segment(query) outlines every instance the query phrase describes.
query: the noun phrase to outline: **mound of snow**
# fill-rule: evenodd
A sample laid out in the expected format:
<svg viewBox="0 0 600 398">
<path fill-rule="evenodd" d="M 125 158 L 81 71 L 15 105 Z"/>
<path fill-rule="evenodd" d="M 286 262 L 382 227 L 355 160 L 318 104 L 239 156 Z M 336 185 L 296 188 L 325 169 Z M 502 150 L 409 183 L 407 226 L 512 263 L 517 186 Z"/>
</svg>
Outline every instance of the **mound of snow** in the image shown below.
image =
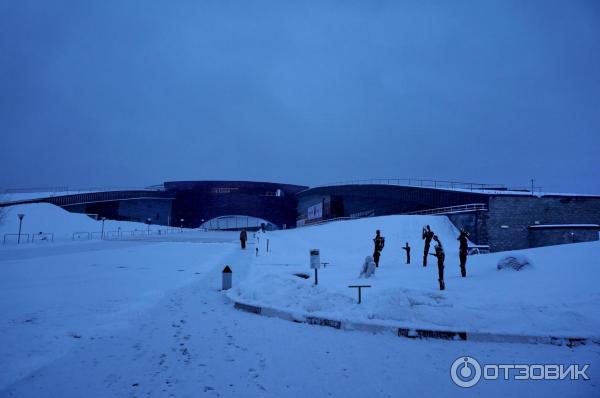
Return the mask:
<svg viewBox="0 0 600 398">
<path fill-rule="evenodd" d="M 368 218 L 266 233 L 255 243 L 259 248 L 259 256 L 255 258 L 247 278 L 234 286 L 228 294 L 232 299 L 273 308 L 332 319 L 400 325 L 409 327 L 536 335 L 598 336 L 600 328 L 600 270 L 596 260 L 600 254 L 600 243 L 594 242 L 470 256 L 467 261 L 467 278 L 460 275 L 458 231 L 445 216 L 390 216 Z M 423 248 L 420 229 L 428 223 L 444 244 L 446 291 L 439 291 L 437 262 L 430 256 L 427 268 L 422 266 Z M 363 291 L 362 304 L 357 304 L 357 291 L 347 286 L 366 283 L 358 276 L 364 257 L 373 253 L 373 238 L 378 228 L 386 239 L 386 245 L 382 252 L 379 266 L 368 282 L 372 287 Z M 497 272 L 497 264 L 508 255 L 519 258 L 525 255 L 529 263 L 538 265 L 525 272 Z M 330 263 L 318 271 L 319 285 L 314 287 L 313 272 L 310 268 L 309 251 L 315 248 L 320 249 L 321 261 Z M 411 264 L 406 264 L 403 247 L 406 241 L 411 245 Z M 309 279 L 302 279 L 293 274 L 308 273 Z M 265 251 L 269 239 L 269 252 Z"/>
<path fill-rule="evenodd" d="M 3 216 L 0 222 L 0 234 L 17 234 L 19 229 L 19 223 L 18 214 L 25 214 L 21 230 L 22 234 L 46 234 L 53 233 L 55 240 L 62 240 L 71 239 L 73 233 L 80 232 L 100 232 L 102 229 L 102 221 L 97 221 L 90 217 L 84 214 L 72 213 L 52 204 L 44 203 L 34 203 L 36 204 L 17 205 L 0 208 L 3 212 Z M 106 220 L 104 227 L 105 232 L 117 230 L 119 227 L 122 230 L 147 230 L 147 225 L 141 223 Z"/>
<path fill-rule="evenodd" d="M 530 261 L 523 255 L 513 254 L 508 256 L 504 257 L 498 262 L 497 267 L 498 270 L 508 269 L 511 270 L 519 271 L 526 267 L 530 267 L 531 265 Z"/>
</svg>

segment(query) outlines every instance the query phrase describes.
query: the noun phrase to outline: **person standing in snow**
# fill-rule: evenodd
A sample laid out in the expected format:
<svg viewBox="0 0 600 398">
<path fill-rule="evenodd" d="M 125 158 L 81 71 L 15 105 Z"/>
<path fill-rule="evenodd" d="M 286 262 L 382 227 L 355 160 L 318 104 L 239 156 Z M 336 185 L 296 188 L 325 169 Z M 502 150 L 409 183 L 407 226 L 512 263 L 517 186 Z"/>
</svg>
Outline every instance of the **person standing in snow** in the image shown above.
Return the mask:
<svg viewBox="0 0 600 398">
<path fill-rule="evenodd" d="M 466 266 L 468 250 L 468 240 L 469 234 L 463 228 L 460 232 L 460 236 L 456 239 L 459 240 L 459 255 L 461 274 L 462 277 L 466 277 Z"/>
<path fill-rule="evenodd" d="M 385 238 L 380 235 L 380 230 L 378 230 L 377 229 L 375 238 L 373 239 L 374 243 L 374 250 L 373 257 L 376 267 L 378 267 L 381 253 L 382 249 L 383 250 L 385 242 Z"/>
<path fill-rule="evenodd" d="M 367 278 L 373 275 L 375 272 L 376 265 L 371 256 L 367 256 L 362 266 L 361 272 L 359 276 L 360 277 L 365 277 Z"/>
<path fill-rule="evenodd" d="M 423 228 L 422 234 L 422 238 L 425 242 L 424 248 L 423 263 L 423 267 L 427 267 L 427 257 L 429 252 L 431 241 L 434 236 L 434 234 L 431 230 L 429 225 L 425 225 L 427 226 Z"/>
<path fill-rule="evenodd" d="M 433 239 L 436 243 L 435 248 L 435 253 L 429 253 L 433 256 L 437 257 L 438 267 L 438 278 L 440 290 L 445 290 L 444 273 L 444 267 L 445 253 L 441 242 L 438 237 L 434 234 Z"/>
<path fill-rule="evenodd" d="M 406 244 L 402 249 L 406 251 L 406 264 L 410 264 L 410 251 L 411 249 L 408 242 L 406 242 Z"/>
<path fill-rule="evenodd" d="M 240 232 L 240 236 L 241 248 L 243 250 L 245 250 L 247 238 L 247 233 L 245 228 Z"/>
</svg>

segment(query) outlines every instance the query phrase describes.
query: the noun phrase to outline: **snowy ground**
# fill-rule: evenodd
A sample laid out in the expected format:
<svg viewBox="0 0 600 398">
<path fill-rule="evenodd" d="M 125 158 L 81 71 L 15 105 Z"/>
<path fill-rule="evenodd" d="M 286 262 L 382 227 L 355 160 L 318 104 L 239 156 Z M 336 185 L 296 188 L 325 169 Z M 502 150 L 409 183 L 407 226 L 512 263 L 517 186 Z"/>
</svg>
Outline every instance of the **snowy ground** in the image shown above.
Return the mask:
<svg viewBox="0 0 600 398">
<path fill-rule="evenodd" d="M 528 257 L 534 267 L 519 272 L 496 269 L 497 262 L 508 252 L 468 256 L 468 278 L 461 278 L 459 269 L 457 231 L 445 216 L 391 216 L 339 222 L 287 231 L 270 232 L 260 240 L 261 253 L 249 278 L 230 292 L 231 298 L 269 307 L 329 318 L 413 327 L 476 332 L 599 338 L 600 333 L 600 271 L 597 260 L 600 255 L 599 242 L 549 247 L 518 251 Z M 439 291 L 436 258 L 430 255 L 427 268 L 422 267 L 423 244 L 419 234 L 424 224 L 429 224 L 446 248 L 445 291 Z M 367 279 L 358 279 L 362 260 L 373 251 L 372 237 L 378 228 L 387 239 L 375 277 Z M 319 286 L 313 286 L 313 274 L 308 265 L 310 248 L 320 248 L 321 260 L 332 263 L 319 271 Z M 356 305 L 357 292 L 348 285 L 371 284 L 372 288 L 363 290 L 364 304 Z M 405 255 L 401 247 L 407 240 L 413 249 L 411 265 L 405 265 Z M 297 278 L 296 273 L 308 273 L 311 279 Z M 266 238 L 271 246 L 266 254 Z"/>
<path fill-rule="evenodd" d="M 232 233 L 207 233 L 205 238 L 186 241 L 169 241 L 170 237 L 161 237 L 161 241 L 89 242 L 63 243 L 41 246 L 4 247 L 0 249 L 0 358 L 0 397 L 169 397 L 219 396 L 224 397 L 348 397 L 416 395 L 421 396 L 597 396 L 600 388 L 600 349 L 596 344 L 571 348 L 546 345 L 497 344 L 403 339 L 394 336 L 342 331 L 258 316 L 235 310 L 223 292 L 219 291 L 221 269 L 226 263 L 233 268 L 235 285 L 251 280 L 260 270 L 277 268 L 269 261 L 284 261 L 274 255 L 254 257 L 253 244 L 244 253 L 240 250 Z M 487 363 L 589 363 L 590 381 L 483 381 L 468 391 L 455 386 L 450 379 L 449 370 L 453 360 L 467 354 Z M 325 226 L 268 234 L 275 241 L 285 239 L 286 233 L 299 243 L 298 234 L 309 234 L 333 227 Z M 306 261 L 305 242 L 297 245 L 303 256 L 296 259 L 294 246 L 290 246 L 289 262 Z M 381 226 L 387 239 L 386 250 L 390 250 L 392 231 Z M 384 251 L 382 267 L 391 267 L 392 254 L 386 260 Z M 322 274 L 325 284 L 329 269 Z M 364 231 L 370 240 L 371 231 Z"/>
</svg>

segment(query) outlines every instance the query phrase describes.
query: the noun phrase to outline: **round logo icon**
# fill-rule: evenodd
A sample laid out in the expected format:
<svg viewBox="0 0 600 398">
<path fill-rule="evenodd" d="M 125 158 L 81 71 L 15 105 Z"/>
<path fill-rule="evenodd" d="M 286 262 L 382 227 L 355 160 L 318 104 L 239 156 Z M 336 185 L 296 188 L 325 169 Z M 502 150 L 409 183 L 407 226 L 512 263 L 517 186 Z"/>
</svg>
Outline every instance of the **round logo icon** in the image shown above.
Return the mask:
<svg viewBox="0 0 600 398">
<path fill-rule="evenodd" d="M 482 373 L 481 367 L 477 360 L 468 356 L 457 358 L 453 363 L 450 371 L 453 382 L 460 387 L 467 388 L 471 387 L 477 384 L 481 377 Z"/>
</svg>

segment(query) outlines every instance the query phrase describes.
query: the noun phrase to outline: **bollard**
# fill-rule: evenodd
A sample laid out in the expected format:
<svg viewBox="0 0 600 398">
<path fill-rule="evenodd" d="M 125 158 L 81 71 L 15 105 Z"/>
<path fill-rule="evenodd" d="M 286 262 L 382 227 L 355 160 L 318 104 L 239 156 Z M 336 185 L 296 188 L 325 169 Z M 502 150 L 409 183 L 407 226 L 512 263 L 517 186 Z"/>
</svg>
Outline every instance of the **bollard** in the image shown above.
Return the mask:
<svg viewBox="0 0 600 398">
<path fill-rule="evenodd" d="M 258 257 L 259 249 L 257 248 L 259 247 L 255 248 L 256 256 L 257 257 Z"/>
<path fill-rule="evenodd" d="M 232 271 L 229 266 L 227 266 L 223 269 L 222 274 L 222 290 L 227 290 L 231 288 L 232 286 Z"/>
<path fill-rule="evenodd" d="M 266 251 L 268 254 L 269 250 L 269 239 L 267 239 Z"/>
</svg>

